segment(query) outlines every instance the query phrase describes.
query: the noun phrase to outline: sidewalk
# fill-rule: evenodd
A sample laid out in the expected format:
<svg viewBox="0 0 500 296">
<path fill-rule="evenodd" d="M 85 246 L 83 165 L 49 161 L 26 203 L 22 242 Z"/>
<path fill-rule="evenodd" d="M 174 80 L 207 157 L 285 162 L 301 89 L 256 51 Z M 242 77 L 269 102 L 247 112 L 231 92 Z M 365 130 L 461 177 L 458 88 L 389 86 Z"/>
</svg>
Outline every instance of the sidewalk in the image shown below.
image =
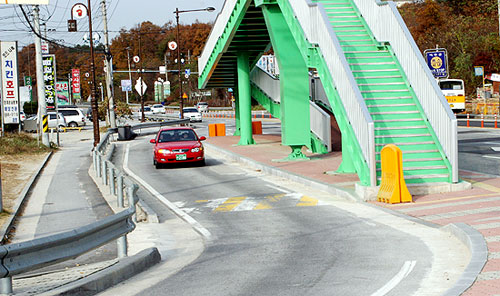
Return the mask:
<svg viewBox="0 0 500 296">
<path fill-rule="evenodd" d="M 462 295 L 475 296 L 500 295 L 500 176 L 494 176 L 464 171 L 460 171 L 460 178 L 472 183 L 473 188 L 469 190 L 456 192 L 413 196 L 414 203 L 392 205 L 376 202 L 370 202 L 374 205 L 390 209 L 394 211 L 440 225 L 461 222 L 468 224 L 480 232 L 485 238 L 488 248 L 488 260 L 481 273 L 472 286 Z M 354 184 L 359 181 L 356 174 L 337 174 L 333 173 L 341 163 L 341 152 L 335 152 L 324 155 L 313 155 L 304 148 L 303 152 L 312 159 L 308 161 L 286 162 L 274 161 L 287 157 L 291 150 L 281 145 L 281 135 L 253 135 L 256 145 L 248 146 L 236 146 L 240 137 L 232 136 L 207 138 L 208 149 L 214 149 L 224 152 L 232 158 L 244 162 L 252 162 L 260 167 L 268 167 L 280 170 L 286 174 L 315 182 L 320 185 L 339 187 L 353 194 Z"/>
</svg>

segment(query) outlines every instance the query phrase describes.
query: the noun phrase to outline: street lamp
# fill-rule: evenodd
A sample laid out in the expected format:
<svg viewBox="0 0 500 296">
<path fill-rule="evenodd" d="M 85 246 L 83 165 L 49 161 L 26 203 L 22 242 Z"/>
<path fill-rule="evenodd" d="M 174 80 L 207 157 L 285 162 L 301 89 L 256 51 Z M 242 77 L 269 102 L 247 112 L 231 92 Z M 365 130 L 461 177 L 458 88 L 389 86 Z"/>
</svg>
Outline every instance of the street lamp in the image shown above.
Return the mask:
<svg viewBox="0 0 500 296">
<path fill-rule="evenodd" d="M 192 12 L 204 11 L 211 12 L 215 11 L 215 7 L 206 7 L 208 8 L 201 9 L 183 10 L 179 10 L 177 7 L 175 12 L 176 16 L 177 36 L 177 44 L 178 42 L 177 51 L 178 73 L 178 77 L 180 89 L 180 119 L 183 119 L 183 108 L 184 102 L 182 89 L 181 70 L 180 48 L 181 44 L 180 42 L 179 27 L 179 14 L 181 13 Z"/>
</svg>

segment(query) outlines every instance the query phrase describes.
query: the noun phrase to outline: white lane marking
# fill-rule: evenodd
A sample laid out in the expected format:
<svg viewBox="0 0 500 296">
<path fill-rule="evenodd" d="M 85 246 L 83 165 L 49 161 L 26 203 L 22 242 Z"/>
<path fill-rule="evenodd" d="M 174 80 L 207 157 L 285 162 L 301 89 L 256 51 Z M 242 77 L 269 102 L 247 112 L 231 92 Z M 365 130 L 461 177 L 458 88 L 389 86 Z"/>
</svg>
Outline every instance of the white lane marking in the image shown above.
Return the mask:
<svg viewBox="0 0 500 296">
<path fill-rule="evenodd" d="M 274 189 L 284 193 L 289 194 L 292 192 L 290 191 L 288 191 L 284 189 L 271 185 L 267 184 L 266 186 Z"/>
<path fill-rule="evenodd" d="M 486 158 L 499 159 L 500 159 L 500 157 L 498 156 L 483 155 L 482 157 Z"/>
<path fill-rule="evenodd" d="M 212 237 L 211 233 L 198 222 L 182 210 L 178 208 L 175 204 L 171 202 L 158 192 L 150 185 L 138 176 L 131 171 L 128 167 L 129 145 L 126 145 L 125 158 L 123 164 L 124 171 L 138 182 L 148 191 L 159 200 L 164 204 L 178 216 L 186 222 L 190 224 L 194 229 L 196 231 L 206 239 L 208 240 Z"/>
<path fill-rule="evenodd" d="M 500 152 L 500 147 L 491 147 L 491 149 L 497 152 Z"/>
<path fill-rule="evenodd" d="M 415 266 L 416 265 L 416 261 L 406 261 L 403 266 L 397 274 L 388 282 L 382 287 L 370 296 L 381 296 L 385 295 L 389 292 L 395 287 L 405 278 L 409 275 Z"/>
</svg>

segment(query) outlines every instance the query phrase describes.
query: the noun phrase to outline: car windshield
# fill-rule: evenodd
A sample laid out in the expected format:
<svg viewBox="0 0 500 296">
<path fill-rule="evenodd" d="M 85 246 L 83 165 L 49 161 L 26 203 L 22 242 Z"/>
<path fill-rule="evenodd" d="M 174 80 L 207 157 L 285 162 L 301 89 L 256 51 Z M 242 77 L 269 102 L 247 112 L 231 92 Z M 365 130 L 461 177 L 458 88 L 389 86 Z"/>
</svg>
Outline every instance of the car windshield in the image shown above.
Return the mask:
<svg viewBox="0 0 500 296">
<path fill-rule="evenodd" d="M 154 105 L 153 108 L 160 108 L 164 106 L 161 105 Z"/>
<path fill-rule="evenodd" d="M 207 103 L 206 103 L 201 102 L 197 104 L 200 105 L 206 106 L 209 104 Z"/>
<path fill-rule="evenodd" d="M 150 111 L 151 111 L 151 108 L 149 107 L 144 107 L 144 111 L 147 111 L 145 112 Z"/>
<path fill-rule="evenodd" d="M 198 110 L 194 108 L 187 108 L 183 109 L 184 112 L 187 113 L 185 112 L 190 113 L 194 112 L 197 113 L 198 111 Z"/>
<path fill-rule="evenodd" d="M 187 141 L 196 141 L 197 139 L 196 135 L 193 130 L 185 129 L 179 129 L 177 130 L 166 130 L 161 132 L 159 136 L 158 141 L 160 143 L 168 142 Z"/>
</svg>

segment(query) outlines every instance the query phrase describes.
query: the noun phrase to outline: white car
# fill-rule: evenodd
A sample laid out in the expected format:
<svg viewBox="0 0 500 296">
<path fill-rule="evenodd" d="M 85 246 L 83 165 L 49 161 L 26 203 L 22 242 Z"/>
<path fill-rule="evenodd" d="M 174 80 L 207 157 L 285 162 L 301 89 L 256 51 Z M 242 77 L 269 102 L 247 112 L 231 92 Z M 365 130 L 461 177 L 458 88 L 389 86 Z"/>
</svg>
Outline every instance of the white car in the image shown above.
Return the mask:
<svg viewBox="0 0 500 296">
<path fill-rule="evenodd" d="M 145 116 L 152 115 L 153 115 L 153 112 L 150 106 L 144 106 L 144 112 Z M 141 110 L 139 108 L 139 114 L 141 114 Z"/>
<path fill-rule="evenodd" d="M 183 108 L 184 119 L 185 118 L 189 118 L 190 120 L 190 122 L 200 122 L 202 121 L 202 117 L 200 112 L 198 112 L 197 108 L 193 107 L 189 108 Z"/>
<path fill-rule="evenodd" d="M 166 111 L 164 106 L 160 104 L 156 104 L 152 106 L 151 105 L 151 109 L 153 113 L 154 114 L 164 114 Z"/>
<path fill-rule="evenodd" d="M 196 107 L 200 113 L 207 112 L 208 112 L 208 103 L 206 102 L 198 102 L 196 105 Z"/>
<path fill-rule="evenodd" d="M 79 127 L 84 126 L 86 125 L 85 116 L 82 111 L 78 108 L 65 108 L 61 107 L 58 112 L 62 114 L 66 120 L 67 125 L 71 127 Z"/>
<path fill-rule="evenodd" d="M 64 114 L 58 113 L 57 119 L 56 117 L 56 113 L 54 112 L 47 112 L 48 118 L 48 127 L 51 128 L 56 128 L 58 125 L 59 129 L 61 129 L 67 127 L 67 123 L 63 115 Z"/>
</svg>

